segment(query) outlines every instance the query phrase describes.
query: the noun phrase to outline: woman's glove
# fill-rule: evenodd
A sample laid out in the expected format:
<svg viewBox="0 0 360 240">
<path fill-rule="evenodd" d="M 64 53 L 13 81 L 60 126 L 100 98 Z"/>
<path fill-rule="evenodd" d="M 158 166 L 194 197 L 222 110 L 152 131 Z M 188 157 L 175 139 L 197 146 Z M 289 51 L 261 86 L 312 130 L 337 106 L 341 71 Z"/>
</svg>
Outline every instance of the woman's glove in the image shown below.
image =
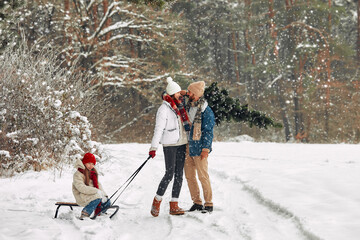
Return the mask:
<svg viewBox="0 0 360 240">
<path fill-rule="evenodd" d="M 149 152 L 149 157 L 150 155 L 153 159 L 156 155 L 156 151 L 154 150 L 150 151 Z"/>
<path fill-rule="evenodd" d="M 185 90 L 181 90 L 180 93 L 182 96 L 188 96 L 188 92 Z"/>
</svg>

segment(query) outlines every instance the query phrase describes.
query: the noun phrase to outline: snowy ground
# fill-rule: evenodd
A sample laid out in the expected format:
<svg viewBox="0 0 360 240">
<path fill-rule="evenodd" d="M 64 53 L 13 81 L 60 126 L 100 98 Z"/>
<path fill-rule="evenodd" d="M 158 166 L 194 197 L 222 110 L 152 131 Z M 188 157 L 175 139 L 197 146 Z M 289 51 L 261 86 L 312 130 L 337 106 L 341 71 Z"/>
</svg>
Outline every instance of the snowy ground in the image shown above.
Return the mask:
<svg viewBox="0 0 360 240">
<path fill-rule="evenodd" d="M 74 201 L 71 190 L 73 168 L 65 169 L 60 178 L 58 172 L 29 172 L 12 178 L 0 179 L 0 240 L 15 239 L 138 239 L 224 239 L 291 240 L 302 239 L 353 240 L 360 238 L 360 147 L 356 145 L 312 145 L 240 142 L 242 143 L 214 143 L 214 150 L 209 159 L 209 168 L 213 189 L 214 212 L 210 214 L 191 213 L 181 216 L 169 216 L 170 189 L 166 192 L 159 217 L 153 218 L 150 214 L 150 207 L 158 184 L 164 172 L 162 149 L 155 158 L 148 162 L 138 176 L 116 203 L 122 208 L 112 220 L 102 216 L 94 220 L 81 221 L 77 219 L 82 208 L 76 208 L 72 211 L 66 207 L 60 208 L 58 219 L 54 219 L 55 201 Z M 148 144 L 122 144 L 105 146 L 112 159 L 97 166 L 104 174 L 100 179 L 109 195 L 118 188 L 141 164 L 147 158 Z M 189 209 L 191 202 L 185 177 L 179 205 Z"/>
</svg>

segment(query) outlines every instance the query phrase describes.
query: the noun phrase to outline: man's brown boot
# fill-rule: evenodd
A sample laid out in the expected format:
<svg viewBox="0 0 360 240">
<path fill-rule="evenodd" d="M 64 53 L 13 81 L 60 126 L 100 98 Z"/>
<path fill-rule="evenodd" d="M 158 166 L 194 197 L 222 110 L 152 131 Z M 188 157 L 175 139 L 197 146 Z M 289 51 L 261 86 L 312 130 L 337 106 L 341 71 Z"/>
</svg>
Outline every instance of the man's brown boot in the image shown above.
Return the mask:
<svg viewBox="0 0 360 240">
<path fill-rule="evenodd" d="M 178 206 L 178 202 L 170 202 L 170 214 L 173 215 L 182 215 L 186 212 Z"/>
</svg>

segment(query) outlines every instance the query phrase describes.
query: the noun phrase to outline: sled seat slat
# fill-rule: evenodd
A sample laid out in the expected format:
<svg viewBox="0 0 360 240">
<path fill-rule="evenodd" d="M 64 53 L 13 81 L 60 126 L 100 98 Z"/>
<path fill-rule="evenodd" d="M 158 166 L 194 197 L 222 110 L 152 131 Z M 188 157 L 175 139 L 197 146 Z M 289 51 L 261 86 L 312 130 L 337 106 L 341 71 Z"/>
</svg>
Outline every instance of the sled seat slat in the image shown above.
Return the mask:
<svg viewBox="0 0 360 240">
<path fill-rule="evenodd" d="M 55 217 L 53 218 L 57 218 L 59 208 L 62 206 L 69 206 L 72 211 L 74 209 L 71 207 L 80 207 L 77 203 L 67 202 L 56 202 L 55 205 L 59 206 L 56 208 Z"/>
<path fill-rule="evenodd" d="M 72 206 L 80 206 L 76 203 L 68 202 L 59 202 L 55 203 L 55 205 L 59 205 Z"/>
</svg>

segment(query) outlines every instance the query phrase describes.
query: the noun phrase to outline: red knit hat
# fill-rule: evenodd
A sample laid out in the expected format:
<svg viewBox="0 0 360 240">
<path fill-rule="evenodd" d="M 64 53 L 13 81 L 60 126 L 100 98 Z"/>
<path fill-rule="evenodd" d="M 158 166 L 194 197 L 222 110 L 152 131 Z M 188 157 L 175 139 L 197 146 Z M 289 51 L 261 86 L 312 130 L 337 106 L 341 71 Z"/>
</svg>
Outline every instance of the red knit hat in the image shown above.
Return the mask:
<svg viewBox="0 0 360 240">
<path fill-rule="evenodd" d="M 84 156 L 82 161 L 84 165 L 87 163 L 93 163 L 95 165 L 96 163 L 96 159 L 94 155 L 90 153 L 86 153 Z"/>
</svg>

